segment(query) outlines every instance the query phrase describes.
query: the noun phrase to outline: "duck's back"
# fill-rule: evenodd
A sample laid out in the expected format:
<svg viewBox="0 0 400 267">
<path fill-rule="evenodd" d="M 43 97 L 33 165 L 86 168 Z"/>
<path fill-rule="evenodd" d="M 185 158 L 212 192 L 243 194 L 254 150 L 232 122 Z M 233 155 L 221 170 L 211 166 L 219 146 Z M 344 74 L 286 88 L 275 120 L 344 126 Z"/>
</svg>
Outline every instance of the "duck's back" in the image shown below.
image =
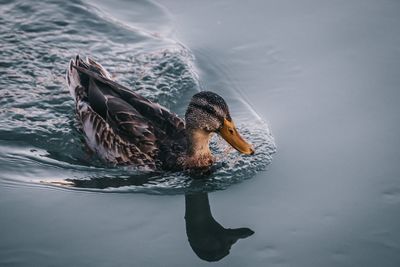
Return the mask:
<svg viewBox="0 0 400 267">
<path fill-rule="evenodd" d="M 106 161 L 113 164 L 134 165 L 138 167 L 154 169 L 160 168 L 169 169 L 179 168 L 177 161 L 186 146 L 184 121 L 160 105 L 152 102 L 140 95 L 113 81 L 110 75 L 101 65 L 90 59 L 84 61 L 77 56 L 75 60 L 71 60 L 66 77 L 70 91 L 76 102 L 76 109 L 88 146 Z"/>
</svg>

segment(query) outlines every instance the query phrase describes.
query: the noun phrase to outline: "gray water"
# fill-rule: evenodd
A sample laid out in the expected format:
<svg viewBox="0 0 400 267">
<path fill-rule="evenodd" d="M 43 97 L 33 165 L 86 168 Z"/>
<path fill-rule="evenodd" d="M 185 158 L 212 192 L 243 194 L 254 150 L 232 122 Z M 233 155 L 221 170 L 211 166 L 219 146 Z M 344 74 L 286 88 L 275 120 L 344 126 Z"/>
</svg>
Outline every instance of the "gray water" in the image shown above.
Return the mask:
<svg viewBox="0 0 400 267">
<path fill-rule="evenodd" d="M 400 209 L 399 122 L 398 94 L 400 55 L 400 4 L 395 1 L 170 1 L 56 1 L 45 0 L 40 3 L 24 1 L 1 1 L 0 10 L 0 169 L 0 266 L 202 266 L 212 260 L 223 266 L 398 266 L 400 262 Z M 255 145 L 257 152 L 253 157 L 240 156 L 215 138 L 212 148 L 219 159 L 216 172 L 205 180 L 195 181 L 180 173 L 144 174 L 128 168 L 109 167 L 86 153 L 74 118 L 73 103 L 64 84 L 64 73 L 68 60 L 77 53 L 94 56 L 122 83 L 182 115 L 192 94 L 200 90 L 213 90 L 225 98 L 241 131 Z M 64 180 L 75 180 L 77 187 L 58 186 Z"/>
</svg>

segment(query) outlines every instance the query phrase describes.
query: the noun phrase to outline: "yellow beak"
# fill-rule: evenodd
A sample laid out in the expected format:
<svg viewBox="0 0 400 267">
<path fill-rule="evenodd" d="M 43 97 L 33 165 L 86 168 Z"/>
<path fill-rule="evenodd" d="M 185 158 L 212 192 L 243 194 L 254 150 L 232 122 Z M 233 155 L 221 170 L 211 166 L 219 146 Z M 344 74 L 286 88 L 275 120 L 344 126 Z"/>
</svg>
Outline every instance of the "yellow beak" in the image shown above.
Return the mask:
<svg viewBox="0 0 400 267">
<path fill-rule="evenodd" d="M 233 122 L 226 119 L 224 119 L 224 122 L 222 127 L 219 132 L 222 138 L 226 140 L 231 146 L 240 152 L 244 154 L 251 155 L 255 152 L 251 145 L 244 140 L 240 135 L 237 130 Z"/>
</svg>

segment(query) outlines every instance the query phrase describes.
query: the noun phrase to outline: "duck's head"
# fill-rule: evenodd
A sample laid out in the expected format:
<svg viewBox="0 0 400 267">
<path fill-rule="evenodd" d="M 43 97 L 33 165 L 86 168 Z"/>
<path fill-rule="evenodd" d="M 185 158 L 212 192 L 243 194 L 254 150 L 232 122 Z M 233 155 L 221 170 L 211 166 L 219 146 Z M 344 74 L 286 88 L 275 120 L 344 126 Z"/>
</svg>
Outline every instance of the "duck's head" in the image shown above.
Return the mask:
<svg viewBox="0 0 400 267">
<path fill-rule="evenodd" d="M 186 128 L 188 135 L 188 153 L 192 155 L 209 154 L 209 143 L 208 143 L 212 133 L 217 133 L 224 139 L 234 148 L 241 153 L 249 155 L 254 154 L 254 148 L 241 137 L 232 119 L 227 105 L 224 99 L 215 93 L 207 91 L 197 93 L 193 96 L 185 114 Z"/>
</svg>

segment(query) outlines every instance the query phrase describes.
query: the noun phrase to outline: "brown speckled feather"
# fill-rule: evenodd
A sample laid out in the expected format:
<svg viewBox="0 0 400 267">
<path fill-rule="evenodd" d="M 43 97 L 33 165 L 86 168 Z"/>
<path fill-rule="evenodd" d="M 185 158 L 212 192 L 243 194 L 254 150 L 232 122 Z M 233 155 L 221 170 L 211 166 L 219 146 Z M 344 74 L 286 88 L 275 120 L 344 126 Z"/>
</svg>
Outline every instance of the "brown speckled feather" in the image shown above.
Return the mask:
<svg viewBox="0 0 400 267">
<path fill-rule="evenodd" d="M 78 57 L 71 61 L 67 74 L 67 80 L 71 93 L 75 97 L 77 113 L 87 140 L 88 145 L 93 149 L 105 160 L 114 164 L 132 165 L 152 169 L 181 169 L 178 159 L 185 150 L 186 146 L 185 130 L 184 121 L 165 108 L 147 99 L 110 79 L 108 72 L 99 64 L 91 60 L 84 61 Z"/>
</svg>

